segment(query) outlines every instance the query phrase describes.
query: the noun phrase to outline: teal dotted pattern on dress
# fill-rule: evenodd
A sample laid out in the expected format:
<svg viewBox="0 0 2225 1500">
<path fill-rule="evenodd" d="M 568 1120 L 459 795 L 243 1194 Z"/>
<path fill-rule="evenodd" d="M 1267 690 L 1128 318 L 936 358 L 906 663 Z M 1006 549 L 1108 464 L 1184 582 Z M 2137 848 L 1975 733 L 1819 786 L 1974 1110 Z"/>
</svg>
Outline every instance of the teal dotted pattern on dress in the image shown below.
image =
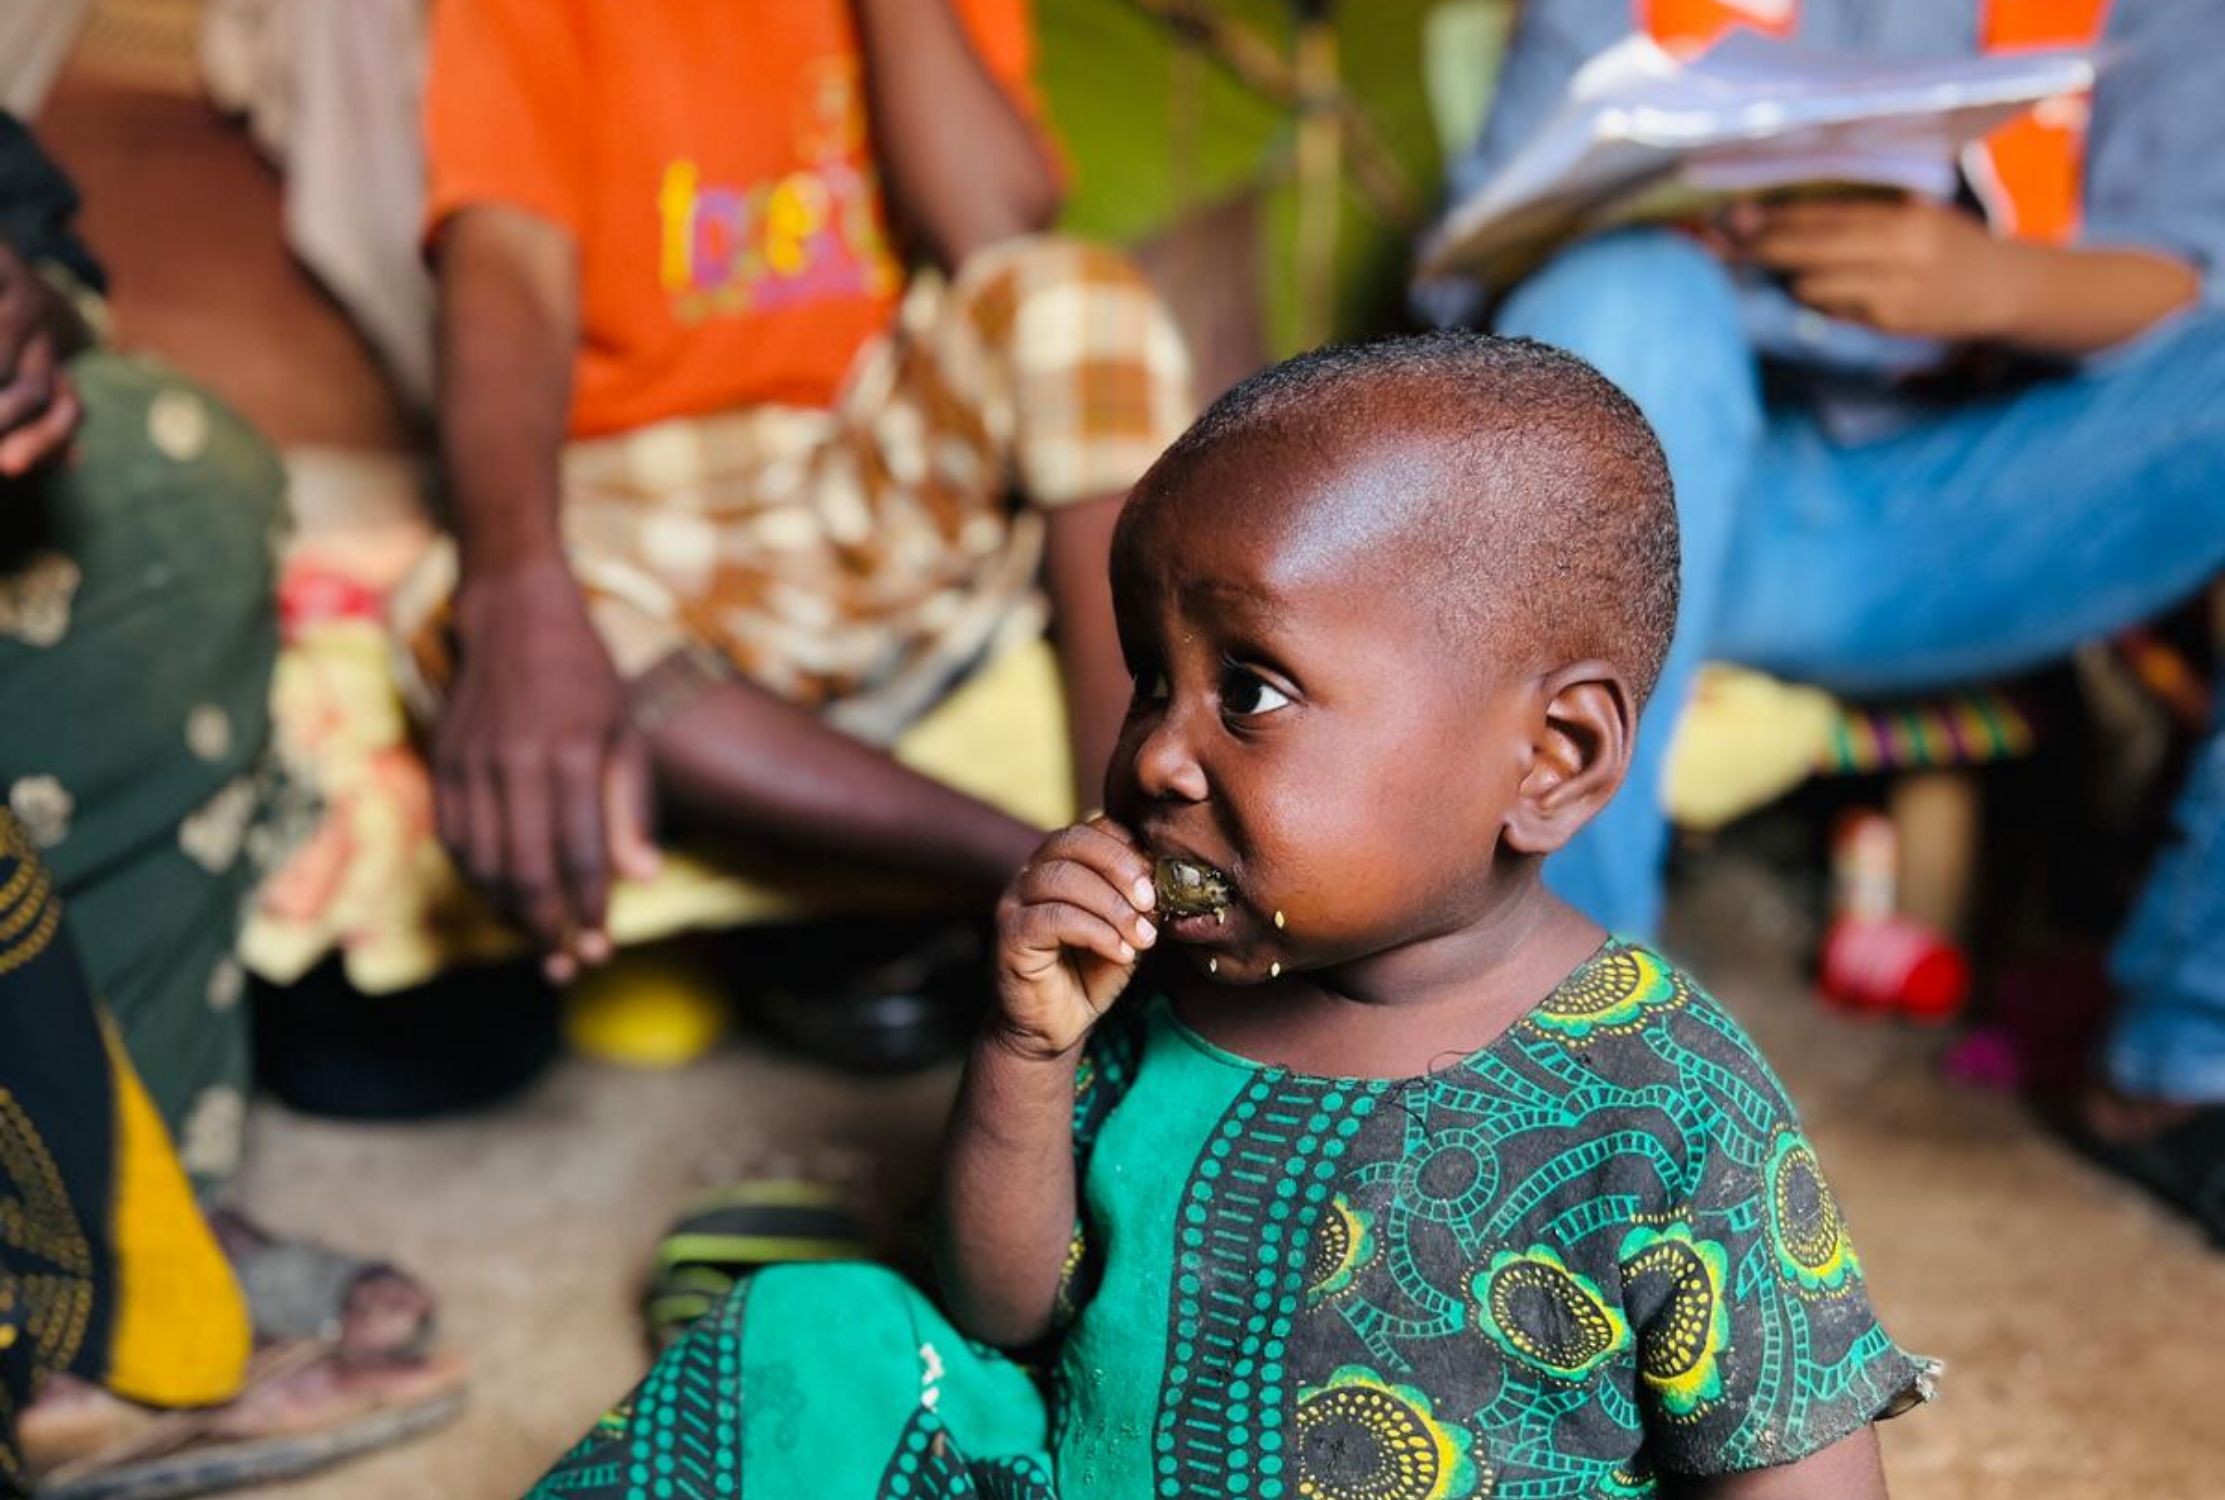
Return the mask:
<svg viewBox="0 0 2225 1500">
<path fill-rule="evenodd" d="M 746 1297 L 727 1298 L 661 1358 L 627 1402 L 600 1421 L 531 1494 L 528 1500 L 561 1500 L 572 1495 L 622 1496 L 624 1500 L 708 1500 L 740 1494 L 742 1402 L 740 1325 Z"/>
<path fill-rule="evenodd" d="M 1342 1159 L 1387 1086 L 1294 1079 L 1270 1069 L 1245 1088 L 1211 1137 L 1189 1183 L 1178 1219 L 1171 1339 L 1154 1438 L 1156 1483 L 1162 1497 L 1197 1494 L 1195 1476 L 1211 1474 L 1217 1494 L 1275 1500 L 1296 1490 L 1286 1422 L 1289 1391 L 1285 1362 L 1290 1327 L 1303 1299 L 1314 1227 L 1325 1209 Z"/>
<path fill-rule="evenodd" d="M 966 1461 L 942 1420 L 931 1411 L 921 1410 L 906 1425 L 881 1484 L 880 1495 L 887 1500 L 1034 1500 L 1057 1500 L 1047 1468 L 1030 1457 Z"/>
</svg>

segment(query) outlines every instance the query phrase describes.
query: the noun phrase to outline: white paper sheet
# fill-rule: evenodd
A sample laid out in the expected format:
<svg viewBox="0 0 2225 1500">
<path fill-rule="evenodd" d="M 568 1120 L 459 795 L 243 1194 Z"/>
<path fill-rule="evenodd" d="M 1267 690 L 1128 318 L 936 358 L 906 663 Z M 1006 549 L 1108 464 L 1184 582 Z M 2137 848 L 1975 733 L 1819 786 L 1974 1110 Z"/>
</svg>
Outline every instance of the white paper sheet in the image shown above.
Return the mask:
<svg viewBox="0 0 2225 1500">
<path fill-rule="evenodd" d="M 1454 209 L 1423 247 L 1418 269 L 1422 278 L 1492 274 L 1678 189 L 1700 197 L 1826 184 L 1869 184 L 1946 197 L 1954 189 L 1957 158 L 1964 147 L 2040 101 L 2091 87 L 2095 60 L 2083 51 L 2053 51 L 1929 61 L 1889 61 L 1811 52 L 1790 43 L 1739 32 L 1690 62 L 1680 62 L 1648 38 L 1634 35 L 1591 60 L 1574 76 L 1564 108 L 1490 181 Z"/>
</svg>

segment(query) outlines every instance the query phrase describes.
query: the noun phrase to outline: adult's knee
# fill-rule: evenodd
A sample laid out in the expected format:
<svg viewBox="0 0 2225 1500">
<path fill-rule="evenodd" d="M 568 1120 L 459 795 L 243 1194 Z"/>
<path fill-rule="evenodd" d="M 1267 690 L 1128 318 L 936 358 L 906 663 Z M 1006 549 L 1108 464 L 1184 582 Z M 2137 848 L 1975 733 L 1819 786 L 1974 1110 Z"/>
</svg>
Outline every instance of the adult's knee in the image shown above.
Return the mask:
<svg viewBox="0 0 2225 1500">
<path fill-rule="evenodd" d="M 286 520 L 284 468 L 270 445 L 247 421 L 205 390 L 153 361 L 95 351 L 74 362 L 71 372 L 86 413 L 60 503 L 73 514 L 70 529 L 93 537 L 159 538 L 198 592 L 248 605 L 268 599 L 272 592 L 276 541 Z"/>
<path fill-rule="evenodd" d="M 2225 311 L 2206 310 L 2192 314 L 2156 336 L 2152 346 L 2134 351 L 2121 372 L 2140 384 L 2138 400 L 2169 422 L 2174 412 L 2190 442 L 2200 445 L 2205 452 L 2216 453 L 2225 442 Z"/>
<path fill-rule="evenodd" d="M 155 362 L 96 352 L 74 362 L 71 373 L 86 410 L 71 464 L 48 493 L 54 525 L 85 576 L 85 592 L 108 599 L 112 622 L 174 644 L 172 659 L 181 674 L 199 662 L 210 672 L 231 672 L 248 660 L 275 654 L 277 549 L 286 515 L 284 470 L 272 448 L 251 425 L 207 392 Z"/>
<path fill-rule="evenodd" d="M 1732 278 L 1719 260 L 1691 237 L 1665 229 L 1623 231 L 1579 242 L 1556 255 L 1512 290 L 1496 322 L 1501 332 L 1546 338 L 1555 333 L 1660 329 L 1669 323 L 1736 327 L 1737 311 Z"/>
</svg>

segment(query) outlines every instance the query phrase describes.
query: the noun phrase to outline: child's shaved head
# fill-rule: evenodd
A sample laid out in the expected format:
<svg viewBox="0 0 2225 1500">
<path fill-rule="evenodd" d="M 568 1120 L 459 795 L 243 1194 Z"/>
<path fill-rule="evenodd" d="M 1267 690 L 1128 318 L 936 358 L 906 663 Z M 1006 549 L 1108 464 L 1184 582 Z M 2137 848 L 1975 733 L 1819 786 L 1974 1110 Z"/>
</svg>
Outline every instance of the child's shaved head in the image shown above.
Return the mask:
<svg viewBox="0 0 2225 1500">
<path fill-rule="evenodd" d="M 1269 442 L 1285 457 L 1354 477 L 1327 488 L 1341 513 L 1308 518 L 1325 545 L 1397 547 L 1402 584 L 1420 592 L 1458 640 L 1553 656 L 1558 664 L 1598 658 L 1623 671 L 1640 702 L 1652 691 L 1673 633 L 1678 601 L 1678 534 L 1671 482 L 1659 443 L 1633 401 L 1581 359 L 1536 341 L 1447 332 L 1325 348 L 1262 371 L 1229 391 L 1171 448 L 1139 486 L 1132 512 L 1156 511 L 1157 501 L 1209 459 L 1217 474 L 1238 445 Z M 1216 483 L 1214 498 L 1191 497 L 1186 504 L 1259 504 Z"/>
</svg>

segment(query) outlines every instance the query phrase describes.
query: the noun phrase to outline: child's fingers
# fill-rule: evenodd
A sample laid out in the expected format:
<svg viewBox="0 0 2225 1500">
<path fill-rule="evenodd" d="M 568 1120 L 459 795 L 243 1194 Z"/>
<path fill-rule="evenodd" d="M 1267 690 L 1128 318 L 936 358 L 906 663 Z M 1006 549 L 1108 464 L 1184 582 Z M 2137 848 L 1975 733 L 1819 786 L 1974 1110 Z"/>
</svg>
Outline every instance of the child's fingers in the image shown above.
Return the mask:
<svg viewBox="0 0 2225 1500">
<path fill-rule="evenodd" d="M 1014 883 L 1013 894 L 1022 909 L 1039 905 L 1064 904 L 1089 912 L 1139 948 L 1151 947 L 1157 936 L 1155 925 L 1136 908 L 1133 894 L 1125 894 L 1102 871 L 1073 859 L 1057 858 L 1028 866 Z"/>
<path fill-rule="evenodd" d="M 1138 911 L 1150 911 L 1156 899 L 1151 862 L 1107 820 L 1072 826 L 1055 833 L 1041 846 L 1031 869 L 1067 860 L 1088 867 L 1123 896 Z"/>
<path fill-rule="evenodd" d="M 1135 964 L 1137 949 L 1114 925 L 1095 912 L 1063 901 L 1019 906 L 1008 917 L 1006 931 L 1009 942 L 1019 950 L 1010 967 L 1020 979 L 1041 979 L 1060 963 L 1066 950 L 1078 950 L 1092 954 L 1119 968 Z"/>
</svg>

